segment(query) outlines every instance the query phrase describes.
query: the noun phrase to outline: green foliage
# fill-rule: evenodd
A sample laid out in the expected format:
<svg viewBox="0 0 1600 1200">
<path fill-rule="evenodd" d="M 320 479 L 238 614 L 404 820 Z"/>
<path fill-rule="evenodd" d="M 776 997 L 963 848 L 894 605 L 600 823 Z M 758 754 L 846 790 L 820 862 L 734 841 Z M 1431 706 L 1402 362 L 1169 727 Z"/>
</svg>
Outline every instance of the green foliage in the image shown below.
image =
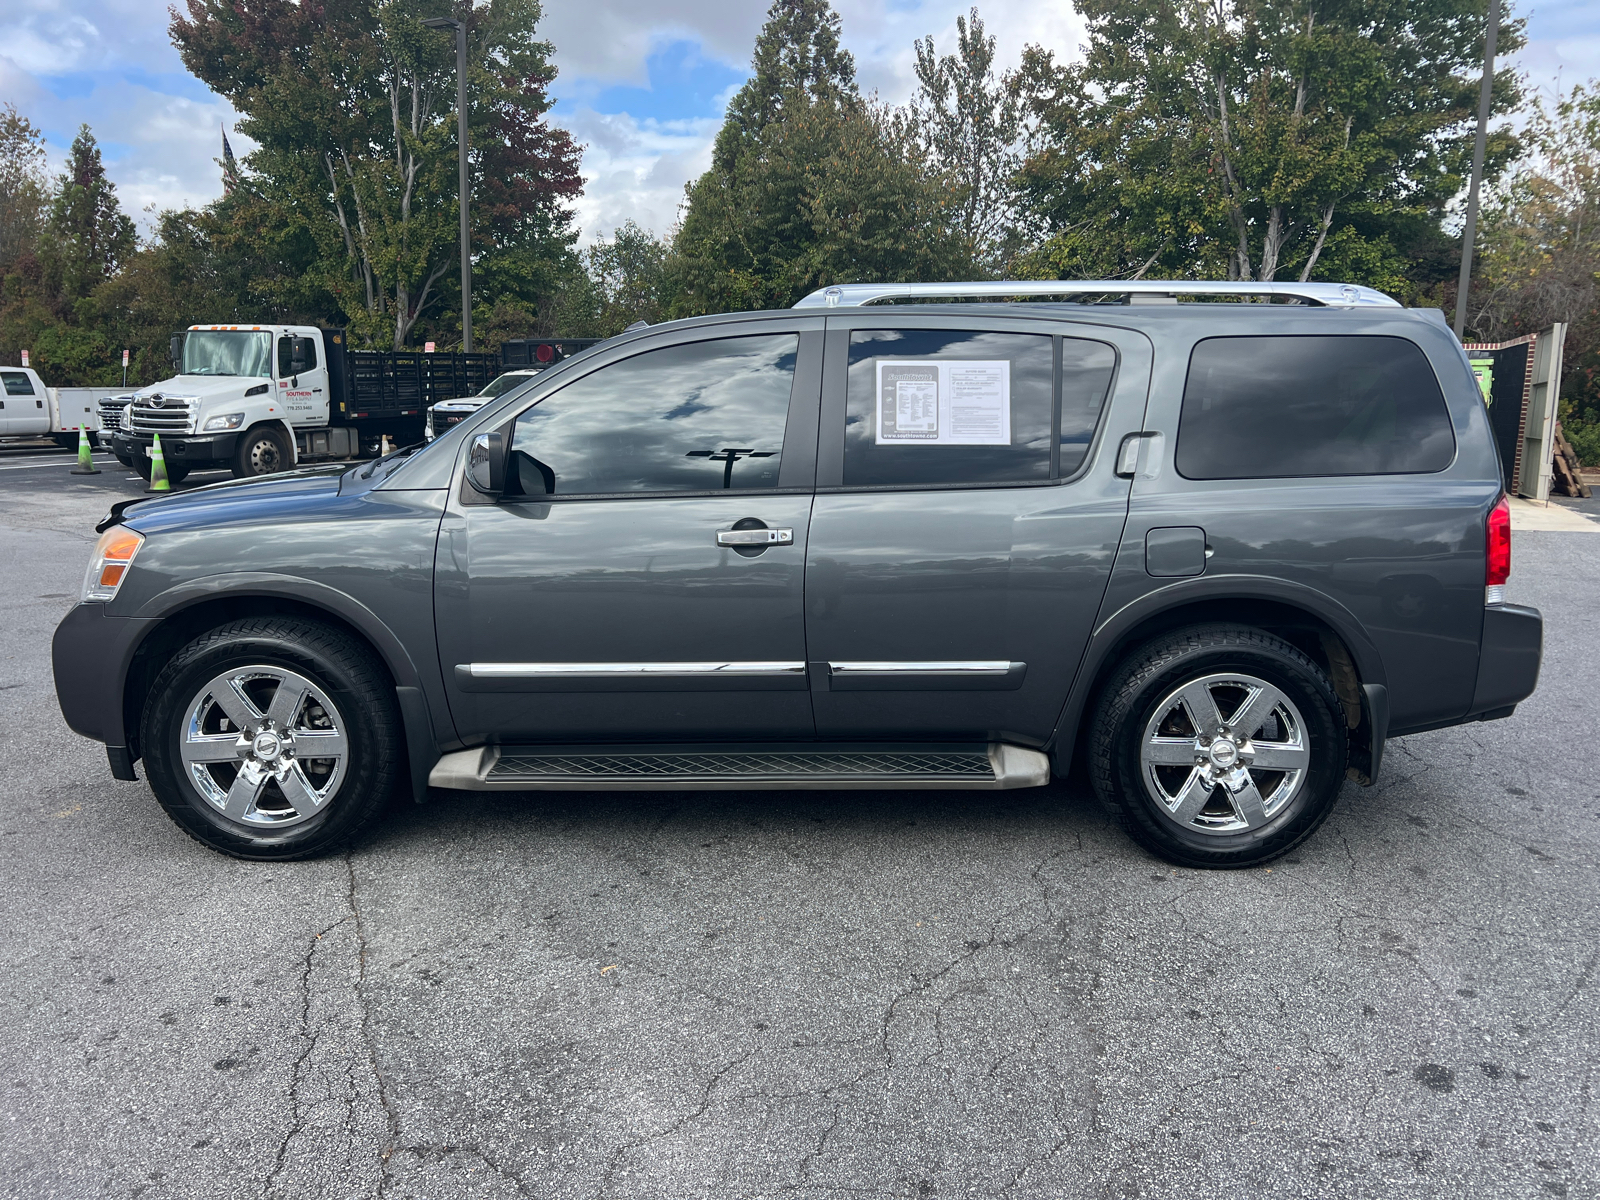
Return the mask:
<svg viewBox="0 0 1600 1200">
<path fill-rule="evenodd" d="M 0 273 L 24 255 L 35 253 L 47 206 L 48 189 L 42 133 L 20 114 L 15 105 L 8 101 L 0 110 Z"/>
<path fill-rule="evenodd" d="M 1600 93 L 1592 82 L 1557 94 L 1553 103 L 1536 101 L 1526 133 L 1531 153 L 1486 205 L 1481 230 L 1481 246 L 1468 307 L 1468 326 L 1474 336 L 1487 340 L 1501 340 L 1546 328 L 1554 321 L 1568 324 L 1560 415 L 1563 427 L 1585 463 L 1600 464 Z"/>
<path fill-rule="evenodd" d="M 1041 144 L 1021 173 L 1029 207 L 1049 232 L 1026 269 L 1041 276 L 1178 276 L 1264 280 L 1329 274 L 1404 291 L 1419 223 L 1436 225 L 1465 180 L 1482 52 L 1483 0 L 1198 0 L 1153 4 L 1140 0 L 1077 0 L 1090 35 L 1083 63 L 1064 67 L 1038 46 L 1027 49 L 1018 84 L 1041 125 Z M 1491 179 L 1516 155 L 1516 139 L 1502 128 L 1491 137 L 1487 170 Z M 1509 68 L 1495 79 L 1495 112 L 1502 115 L 1519 101 L 1518 80 Z M 1500 53 L 1510 55 L 1521 45 L 1521 22 L 1505 22 L 1499 33 Z"/>
<path fill-rule="evenodd" d="M 86 298 L 124 264 L 137 246 L 133 222 L 122 211 L 113 185 L 106 176 L 98 146 L 87 124 L 83 126 L 72 144 L 67 167 L 60 178 L 46 223 L 40 251 L 47 284 L 68 304 Z"/>
<path fill-rule="evenodd" d="M 755 75 L 730 102 L 728 120 L 718 137 L 711 169 L 687 188 L 687 210 L 665 267 L 673 315 L 785 307 L 815 287 L 841 281 L 944 280 L 973 272 L 971 256 L 954 226 L 952 199 L 940 173 L 927 165 L 905 126 L 892 112 L 859 97 L 850 56 L 838 50 L 838 18 L 823 0 L 776 0 L 755 48 Z"/>
<path fill-rule="evenodd" d="M 239 128 L 259 144 L 247 160 L 246 186 L 284 227 L 297 228 L 315 249 L 316 286 L 336 300 L 356 341 L 401 346 L 421 327 L 440 334 L 459 329 L 456 99 L 456 60 L 453 34 L 423 28 L 420 21 L 446 11 L 440 0 L 342 0 L 316 7 L 278 0 L 238 5 L 229 0 L 189 0 L 186 15 L 174 13 L 171 32 L 188 68 L 243 113 Z M 556 286 L 575 239 L 566 203 L 578 193 L 577 146 L 546 123 L 551 46 L 535 37 L 539 0 L 494 0 L 459 12 L 468 25 L 469 123 L 475 304 L 489 314 L 509 304 L 531 310 Z M 455 318 L 444 316 L 453 299 Z"/>
<path fill-rule="evenodd" d="M 975 260 L 991 272 L 1001 272 L 1018 246 L 1015 176 L 1023 161 L 1020 144 L 1025 124 L 1017 77 L 1010 73 L 997 78 L 994 70 L 995 38 L 987 35 L 975 6 L 968 17 L 957 16 L 957 53 L 938 57 L 932 35 L 914 42 L 919 89 L 905 115 L 927 162 L 945 174 L 955 212 L 955 222 Z"/>
</svg>

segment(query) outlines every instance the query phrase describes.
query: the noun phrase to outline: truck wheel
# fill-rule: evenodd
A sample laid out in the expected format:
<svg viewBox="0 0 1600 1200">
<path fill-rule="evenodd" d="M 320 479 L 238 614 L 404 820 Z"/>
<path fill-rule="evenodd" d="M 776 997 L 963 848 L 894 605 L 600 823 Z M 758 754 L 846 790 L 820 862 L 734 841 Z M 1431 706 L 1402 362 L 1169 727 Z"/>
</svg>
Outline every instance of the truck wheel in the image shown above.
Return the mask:
<svg viewBox="0 0 1600 1200">
<path fill-rule="evenodd" d="M 142 454 L 131 460 L 122 460 L 147 482 L 152 478 L 152 461 Z M 186 463 L 177 464 L 169 462 L 166 467 L 168 482 L 174 486 L 182 482 L 191 471 L 191 467 Z"/>
<path fill-rule="evenodd" d="M 1134 650 L 1110 678 L 1091 727 L 1089 768 L 1095 791 L 1139 844 L 1168 861 L 1191 867 L 1234 868 L 1255 865 L 1281 855 L 1309 836 L 1328 817 L 1344 779 L 1348 748 L 1343 712 L 1328 677 L 1309 657 L 1279 637 L 1241 625 L 1205 625 L 1174 632 Z"/>
<path fill-rule="evenodd" d="M 292 451 L 283 432 L 274 426 L 264 425 L 249 429 L 238 441 L 232 473 L 236 479 L 270 474 L 288 469 L 293 463 Z"/>
<path fill-rule="evenodd" d="M 141 747 L 151 789 L 172 819 L 199 842 L 232 857 L 262 861 L 310 858 L 343 847 L 381 811 L 401 778 L 405 750 L 395 694 L 381 665 L 363 645 L 339 630 L 303 618 L 263 617 L 237 620 L 203 633 L 178 652 L 152 683 L 141 722 Z"/>
</svg>

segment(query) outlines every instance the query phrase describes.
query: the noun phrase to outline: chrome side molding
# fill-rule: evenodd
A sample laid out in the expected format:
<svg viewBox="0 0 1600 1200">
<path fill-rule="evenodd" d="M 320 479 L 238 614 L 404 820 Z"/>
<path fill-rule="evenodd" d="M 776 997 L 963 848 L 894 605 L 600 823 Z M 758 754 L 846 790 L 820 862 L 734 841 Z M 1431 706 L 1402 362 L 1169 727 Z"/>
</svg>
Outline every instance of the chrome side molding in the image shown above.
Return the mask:
<svg viewBox="0 0 1600 1200">
<path fill-rule="evenodd" d="M 917 661 L 884 660 L 880 661 L 829 661 L 828 666 L 831 675 L 887 674 L 916 675 L 992 675 L 1003 676 L 1014 669 L 1026 665 L 1006 660 L 951 660 Z"/>
<path fill-rule="evenodd" d="M 513 663 L 498 662 L 459 664 L 456 669 L 474 679 L 577 679 L 584 678 L 611 679 L 630 676 L 649 677 L 804 677 L 805 662 L 773 661 L 726 661 L 722 662 L 619 662 L 609 663 L 575 662 Z"/>
</svg>

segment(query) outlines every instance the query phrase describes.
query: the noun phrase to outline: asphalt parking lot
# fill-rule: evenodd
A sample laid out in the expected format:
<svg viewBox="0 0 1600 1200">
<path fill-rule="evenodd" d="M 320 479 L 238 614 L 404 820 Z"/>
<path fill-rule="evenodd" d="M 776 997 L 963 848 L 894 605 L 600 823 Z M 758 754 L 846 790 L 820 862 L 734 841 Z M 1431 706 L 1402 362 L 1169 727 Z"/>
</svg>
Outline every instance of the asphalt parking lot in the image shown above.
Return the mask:
<svg viewBox="0 0 1600 1200">
<path fill-rule="evenodd" d="M 71 478 L 66 454 L 0 450 L 0 947 L 0 1196 L 11 1197 L 985 1197 L 1600 1197 L 1600 720 L 1600 531 L 1517 532 L 1511 598 L 1544 609 L 1547 642 L 1541 690 L 1510 719 L 1391 741 L 1380 786 L 1348 789 L 1317 837 L 1270 869 L 1212 874 L 1171 868 L 1133 847 L 1076 781 L 1017 793 L 435 794 L 397 809 L 371 839 L 343 858 L 269 867 L 211 855 L 170 824 L 143 784 L 112 781 L 101 748 L 66 730 L 48 669 L 51 632 L 76 598 L 97 518 L 143 484 L 103 455 L 103 475 Z"/>
</svg>

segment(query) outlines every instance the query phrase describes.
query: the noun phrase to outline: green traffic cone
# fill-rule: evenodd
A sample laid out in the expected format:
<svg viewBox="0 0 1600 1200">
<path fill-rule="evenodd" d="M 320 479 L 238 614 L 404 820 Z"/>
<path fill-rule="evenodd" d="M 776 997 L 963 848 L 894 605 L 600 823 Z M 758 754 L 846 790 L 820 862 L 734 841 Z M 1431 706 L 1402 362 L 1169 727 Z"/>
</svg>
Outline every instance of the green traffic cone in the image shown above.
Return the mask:
<svg viewBox="0 0 1600 1200">
<path fill-rule="evenodd" d="M 81 424 L 79 428 L 80 435 L 78 449 L 77 465 L 69 473 L 76 475 L 89 475 L 102 473 L 92 465 L 91 450 L 86 428 Z"/>
<path fill-rule="evenodd" d="M 163 493 L 172 491 L 168 477 L 159 435 L 155 433 L 151 452 L 151 466 L 150 485 L 145 491 Z"/>
</svg>

